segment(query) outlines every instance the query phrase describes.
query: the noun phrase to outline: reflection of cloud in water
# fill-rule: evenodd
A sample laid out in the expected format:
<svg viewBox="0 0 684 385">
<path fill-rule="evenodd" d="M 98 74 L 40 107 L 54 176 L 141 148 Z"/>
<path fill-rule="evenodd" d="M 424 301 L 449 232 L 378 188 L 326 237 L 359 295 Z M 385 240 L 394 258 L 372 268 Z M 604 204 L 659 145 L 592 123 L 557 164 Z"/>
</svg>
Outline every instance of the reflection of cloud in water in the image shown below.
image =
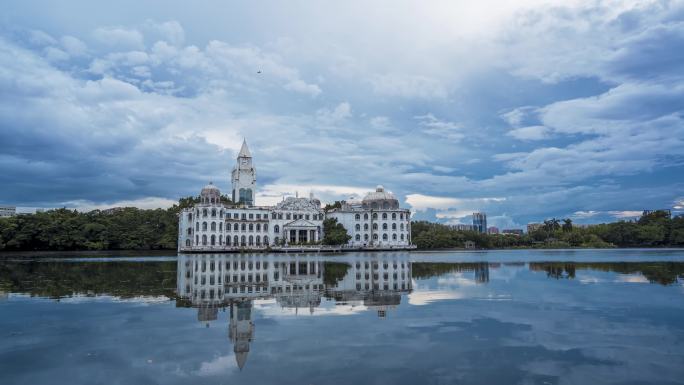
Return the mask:
<svg viewBox="0 0 684 385">
<path fill-rule="evenodd" d="M 227 372 L 230 370 L 237 368 L 236 362 L 234 356 L 235 355 L 228 355 L 226 356 L 219 356 L 208 362 L 202 362 L 199 369 L 196 374 L 202 376 L 212 376 L 222 374 Z"/>
<path fill-rule="evenodd" d="M 259 310 L 260 313 L 267 317 L 281 317 L 304 316 L 325 316 L 346 315 L 350 315 L 364 312 L 368 310 L 368 307 L 361 302 L 357 304 L 349 304 L 329 306 L 319 306 L 311 311 L 307 308 L 287 308 L 279 306 L 273 299 L 273 302 L 262 304 L 255 303 L 255 309 Z"/>
<path fill-rule="evenodd" d="M 616 281 L 617 282 L 639 283 L 650 283 L 648 279 L 644 276 L 641 274 L 632 274 L 630 275 L 618 275 Z"/>
<path fill-rule="evenodd" d="M 436 301 L 447 300 L 451 300 L 462 299 L 466 297 L 462 294 L 454 291 L 415 291 L 408 295 L 408 304 L 420 306 L 429 304 Z"/>
</svg>

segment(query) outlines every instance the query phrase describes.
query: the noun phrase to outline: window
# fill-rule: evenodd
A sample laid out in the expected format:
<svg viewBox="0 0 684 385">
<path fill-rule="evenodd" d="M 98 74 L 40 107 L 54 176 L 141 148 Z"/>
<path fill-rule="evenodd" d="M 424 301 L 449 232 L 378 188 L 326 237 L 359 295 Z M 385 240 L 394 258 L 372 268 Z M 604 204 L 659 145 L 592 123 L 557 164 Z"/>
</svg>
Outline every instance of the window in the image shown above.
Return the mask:
<svg viewBox="0 0 684 385">
<path fill-rule="evenodd" d="M 261 231 L 261 225 L 262 224 L 258 223 L 256 225 L 256 231 L 259 232 Z"/>
<path fill-rule="evenodd" d="M 233 238 L 233 246 L 235 247 L 239 246 L 239 239 L 237 235 L 236 234 Z"/>
<path fill-rule="evenodd" d="M 268 224 L 264 224 L 263 227 L 263 231 L 266 232 L 268 231 Z"/>
<path fill-rule="evenodd" d="M 246 246 L 246 236 L 243 235 L 241 238 L 241 246 Z"/>
<path fill-rule="evenodd" d="M 249 219 L 253 219 L 254 218 L 254 214 L 250 213 L 249 215 Z"/>
<path fill-rule="evenodd" d="M 364 220 L 368 220 L 369 218 L 367 213 L 365 214 L 364 215 Z"/>
<path fill-rule="evenodd" d="M 378 225 L 377 223 L 373 223 L 373 230 L 377 230 L 378 229 Z"/>
<path fill-rule="evenodd" d="M 190 239 L 187 239 L 185 245 L 186 247 L 190 247 L 191 246 L 191 242 Z"/>
<path fill-rule="evenodd" d="M 233 215 L 233 219 L 239 219 L 239 215 L 238 213 L 234 213 Z"/>
<path fill-rule="evenodd" d="M 249 241 L 248 245 L 251 246 L 254 244 L 254 238 L 251 234 L 248 239 L 249 239 Z"/>
<path fill-rule="evenodd" d="M 364 226 L 364 230 L 366 230 L 366 232 L 369 228 L 369 227 L 368 223 L 365 223 Z"/>
<path fill-rule="evenodd" d="M 207 217 L 208 213 L 207 209 L 203 209 L 203 217 Z"/>
<path fill-rule="evenodd" d="M 199 235 L 196 235 L 195 244 L 198 245 L 199 245 Z"/>
<path fill-rule="evenodd" d="M 364 234 L 364 240 L 367 241 L 368 241 L 369 236 L 367 235 L 369 234 Z"/>
<path fill-rule="evenodd" d="M 258 235 L 257 234 L 255 241 L 256 239 L 256 246 L 260 246 L 261 244 L 261 237 Z M 259 263 L 257 261 L 257 267 Z"/>
<path fill-rule="evenodd" d="M 392 220 L 396 220 L 396 213 L 392 213 Z"/>
<path fill-rule="evenodd" d="M 216 243 L 216 239 L 215 235 L 211 235 L 211 244 L 213 247 Z"/>
<path fill-rule="evenodd" d="M 361 227 L 360 224 L 356 224 L 355 226 L 355 230 L 358 231 L 360 231 Z"/>
<path fill-rule="evenodd" d="M 283 218 L 283 214 L 282 213 L 278 213 L 278 219 L 282 220 Z"/>
<path fill-rule="evenodd" d="M 392 230 L 396 230 L 396 223 L 392 223 Z"/>
<path fill-rule="evenodd" d="M 388 240 L 388 236 L 385 232 L 385 234 L 383 234 L 383 240 L 386 240 L 384 241 Z"/>
<path fill-rule="evenodd" d="M 207 230 L 207 222 L 203 222 L 202 225 L 202 230 L 205 231 Z"/>
<path fill-rule="evenodd" d="M 241 225 L 241 231 L 246 231 L 246 225 L 247 224 L 243 223 Z"/>
<path fill-rule="evenodd" d="M 286 214 L 286 219 L 289 220 L 291 219 L 291 214 L 289 213 Z"/>
<path fill-rule="evenodd" d="M 241 215 L 241 219 L 244 220 L 248 219 L 246 217 L 246 213 L 242 213 Z"/>
<path fill-rule="evenodd" d="M 187 235 L 192 235 L 192 229 L 190 226 L 187 230 Z"/>
<path fill-rule="evenodd" d="M 212 222 L 211 225 L 211 231 L 216 231 L 216 222 Z"/>
<path fill-rule="evenodd" d="M 403 233 L 400 235 L 400 238 L 403 242 L 404 238 L 404 234 Z"/>
<path fill-rule="evenodd" d="M 259 220 L 261 219 L 261 214 L 259 213 L 256 214 L 256 219 Z"/>
<path fill-rule="evenodd" d="M 222 235 L 219 235 L 219 245 L 222 245 L 223 243 L 223 239 Z"/>
<path fill-rule="evenodd" d="M 227 236 L 226 239 L 226 245 L 229 246 L 231 245 L 231 240 L 230 236 Z M 227 268 L 229 268 L 229 265 L 227 261 L 226 264 Z"/>
<path fill-rule="evenodd" d="M 234 223 L 233 228 L 234 231 L 238 231 L 239 229 L 239 225 L 238 223 Z"/>
<path fill-rule="evenodd" d="M 308 214 L 306 214 L 305 217 L 306 220 L 309 220 L 310 219 L 310 215 Z"/>
<path fill-rule="evenodd" d="M 207 245 L 207 237 L 208 236 L 204 235 L 202 237 L 202 243 L 203 245 Z"/>
<path fill-rule="evenodd" d="M 397 240 L 397 236 L 395 232 L 393 235 L 392 233 L 392 239 L 396 241 Z"/>
<path fill-rule="evenodd" d="M 360 241 L 361 237 L 360 238 L 360 234 L 356 234 L 355 239 L 356 241 Z"/>
<path fill-rule="evenodd" d="M 199 222 L 196 222 L 196 231 L 199 231 Z"/>
<path fill-rule="evenodd" d="M 400 213 L 400 220 L 403 220 L 403 213 Z"/>
<path fill-rule="evenodd" d="M 226 223 L 226 231 L 231 231 L 232 227 L 231 223 L 227 222 Z"/>
<path fill-rule="evenodd" d="M 250 223 L 248 227 L 250 232 L 254 231 L 254 224 Z"/>
<path fill-rule="evenodd" d="M 217 213 L 216 209 L 212 209 L 211 214 L 212 217 L 216 217 Z"/>
<path fill-rule="evenodd" d="M 276 225 L 274 227 L 274 233 L 279 233 L 279 227 L 280 226 Z"/>
<path fill-rule="evenodd" d="M 404 224 L 402 223 L 400 223 L 400 230 L 402 230 L 403 232 L 404 228 Z"/>
<path fill-rule="evenodd" d="M 383 223 L 382 225 L 382 229 L 385 230 L 389 229 L 388 228 L 388 227 L 387 223 Z"/>
<path fill-rule="evenodd" d="M 223 223 L 221 222 L 219 222 L 219 231 L 222 231 L 223 229 Z"/>
<path fill-rule="evenodd" d="M 383 209 L 389 209 L 390 207 L 389 203 L 385 201 L 383 204 Z"/>
<path fill-rule="evenodd" d="M 269 240 L 268 236 L 264 236 L 263 239 L 263 244 L 266 246 L 270 245 L 269 244 Z M 267 263 L 265 262 L 264 264 L 264 268 L 267 268 Z"/>
<path fill-rule="evenodd" d="M 379 234 L 375 233 L 373 235 L 373 240 L 377 240 L 378 239 L 378 235 Z"/>
<path fill-rule="evenodd" d="M 377 213 L 373 213 L 372 215 L 372 219 L 377 220 L 378 218 L 378 217 Z"/>
<path fill-rule="evenodd" d="M 273 219 L 276 219 L 277 217 L 277 213 L 273 212 L 271 215 L 272 220 Z"/>
<path fill-rule="evenodd" d="M 188 221 L 192 221 L 192 213 L 188 213 L 187 217 Z"/>
<path fill-rule="evenodd" d="M 222 209 L 220 212 L 220 218 L 223 218 L 224 213 Z"/>
<path fill-rule="evenodd" d="M 388 218 L 387 213 L 383 213 L 382 215 L 382 219 L 385 220 L 389 219 Z"/>
</svg>

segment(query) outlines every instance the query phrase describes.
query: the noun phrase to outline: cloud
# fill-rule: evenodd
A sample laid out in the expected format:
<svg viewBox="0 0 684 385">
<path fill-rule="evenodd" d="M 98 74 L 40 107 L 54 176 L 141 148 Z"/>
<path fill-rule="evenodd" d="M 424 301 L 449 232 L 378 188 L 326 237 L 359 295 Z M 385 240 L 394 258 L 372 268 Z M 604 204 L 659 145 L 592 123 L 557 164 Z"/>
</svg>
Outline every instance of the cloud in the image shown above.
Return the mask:
<svg viewBox="0 0 684 385">
<path fill-rule="evenodd" d="M 120 27 L 101 27 L 94 30 L 92 36 L 98 43 L 110 48 L 123 49 L 144 49 L 144 39 L 142 33 L 135 29 L 132 29 Z"/>
<path fill-rule="evenodd" d="M 549 129 L 544 126 L 530 126 L 526 127 L 523 127 L 511 130 L 506 134 L 520 140 L 534 141 L 535 140 L 543 140 L 549 138 Z"/>
<path fill-rule="evenodd" d="M 418 123 L 424 133 L 454 142 L 460 142 L 465 136 L 460 125 L 452 122 L 441 120 L 430 113 L 429 114 L 413 117 L 420 123 Z"/>
</svg>

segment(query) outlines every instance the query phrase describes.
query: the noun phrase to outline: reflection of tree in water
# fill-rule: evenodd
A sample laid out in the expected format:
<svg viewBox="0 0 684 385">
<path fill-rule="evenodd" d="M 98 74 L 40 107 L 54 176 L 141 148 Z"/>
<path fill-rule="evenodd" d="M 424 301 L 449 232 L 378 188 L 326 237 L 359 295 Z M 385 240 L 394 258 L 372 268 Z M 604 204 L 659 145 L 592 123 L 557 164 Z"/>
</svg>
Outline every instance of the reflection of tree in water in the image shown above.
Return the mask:
<svg viewBox="0 0 684 385">
<path fill-rule="evenodd" d="M 529 265 L 530 270 L 537 271 L 545 271 L 549 277 L 558 279 L 563 278 L 574 279 L 576 269 L 583 270 L 594 270 L 624 274 L 641 274 L 651 283 L 657 283 L 663 285 L 669 285 L 677 283 L 680 280 L 684 280 L 684 263 L 676 262 L 656 262 L 652 263 L 640 262 L 616 262 L 612 263 L 594 262 L 578 263 L 556 262 L 531 262 Z"/>
<path fill-rule="evenodd" d="M 57 299 L 77 295 L 110 295 L 126 298 L 141 296 L 166 296 L 173 299 L 176 286 L 176 262 L 172 261 L 166 262 L 65 262 L 53 261 L 49 262 L 30 261 L 26 262 L 0 262 L 0 287 L 7 291 Z"/>
<path fill-rule="evenodd" d="M 413 278 L 421 279 L 425 279 L 450 273 L 473 272 L 477 283 L 484 283 L 489 282 L 489 271 L 490 267 L 495 268 L 501 265 L 497 263 L 478 262 L 474 263 L 432 263 L 414 262 L 412 265 Z"/>
</svg>

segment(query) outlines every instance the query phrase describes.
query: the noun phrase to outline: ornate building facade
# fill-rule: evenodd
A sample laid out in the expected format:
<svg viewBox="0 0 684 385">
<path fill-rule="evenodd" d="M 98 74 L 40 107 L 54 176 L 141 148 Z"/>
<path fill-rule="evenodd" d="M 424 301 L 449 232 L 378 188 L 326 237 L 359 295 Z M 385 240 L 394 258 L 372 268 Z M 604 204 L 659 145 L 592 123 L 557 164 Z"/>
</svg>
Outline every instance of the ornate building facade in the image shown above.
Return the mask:
<svg viewBox="0 0 684 385">
<path fill-rule="evenodd" d="M 256 170 L 247 144 L 244 140 L 231 175 L 232 186 L 230 202 L 223 198 L 218 187 L 211 182 L 201 190 L 199 202 L 192 207 L 186 208 L 179 213 L 178 250 L 183 252 L 259 250 L 283 250 L 317 246 L 323 238 L 323 221 L 327 218 L 334 218 L 344 226 L 351 238 L 345 247 L 363 249 L 384 249 L 411 248 L 410 231 L 410 211 L 399 207 L 399 201 L 381 186 L 360 201 L 352 200 L 342 203 L 341 208 L 331 210 L 326 213 L 322 208 L 320 200 L 311 195 L 307 198 L 301 197 L 288 197 L 274 206 L 258 206 L 255 201 L 256 183 Z"/>
</svg>

